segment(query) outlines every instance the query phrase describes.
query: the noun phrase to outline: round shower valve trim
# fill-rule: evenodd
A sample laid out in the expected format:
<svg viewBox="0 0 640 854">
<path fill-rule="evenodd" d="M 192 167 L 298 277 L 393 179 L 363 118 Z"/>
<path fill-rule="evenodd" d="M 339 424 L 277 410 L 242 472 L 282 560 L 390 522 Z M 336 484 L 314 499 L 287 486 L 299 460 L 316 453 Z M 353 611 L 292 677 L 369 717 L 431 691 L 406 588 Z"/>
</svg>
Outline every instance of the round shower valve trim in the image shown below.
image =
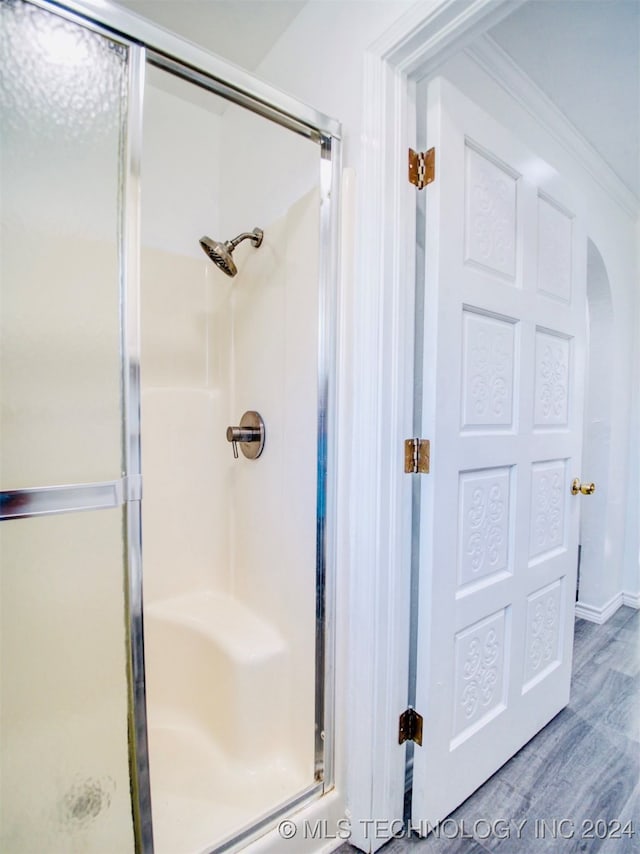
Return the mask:
<svg viewBox="0 0 640 854">
<path fill-rule="evenodd" d="M 247 459 L 257 459 L 263 451 L 265 442 L 265 427 L 263 419 L 257 411 L 247 411 L 242 415 L 239 426 L 228 426 L 226 433 L 227 441 L 232 444 L 234 458 L 238 460 L 238 445 Z"/>
</svg>

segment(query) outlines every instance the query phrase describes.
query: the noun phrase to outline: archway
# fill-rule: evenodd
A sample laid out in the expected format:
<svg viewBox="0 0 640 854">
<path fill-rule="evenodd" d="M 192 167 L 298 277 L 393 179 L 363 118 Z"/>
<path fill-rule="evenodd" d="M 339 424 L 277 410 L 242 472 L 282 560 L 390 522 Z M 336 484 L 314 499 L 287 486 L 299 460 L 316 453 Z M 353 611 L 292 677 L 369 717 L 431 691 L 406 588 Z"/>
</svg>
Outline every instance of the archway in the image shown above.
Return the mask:
<svg viewBox="0 0 640 854">
<path fill-rule="evenodd" d="M 610 616 L 607 606 L 609 598 L 606 583 L 607 564 L 610 552 L 608 536 L 609 463 L 610 459 L 613 311 L 610 285 L 604 261 L 595 244 L 589 238 L 587 256 L 587 302 L 589 343 L 586 373 L 582 477 L 597 484 L 596 492 L 588 501 L 584 501 L 581 508 L 580 540 L 581 544 L 578 590 L 576 612 L 578 616 L 601 623 Z"/>
</svg>

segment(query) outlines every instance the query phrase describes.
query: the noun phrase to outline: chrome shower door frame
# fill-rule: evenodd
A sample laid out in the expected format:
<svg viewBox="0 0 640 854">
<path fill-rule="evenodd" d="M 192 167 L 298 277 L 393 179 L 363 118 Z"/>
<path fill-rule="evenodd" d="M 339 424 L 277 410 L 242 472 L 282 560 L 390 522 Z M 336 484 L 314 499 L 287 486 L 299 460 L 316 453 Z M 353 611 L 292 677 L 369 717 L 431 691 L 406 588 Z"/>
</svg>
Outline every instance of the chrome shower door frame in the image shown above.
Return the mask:
<svg viewBox="0 0 640 854">
<path fill-rule="evenodd" d="M 123 469 L 122 485 L 116 487 L 117 503 L 125 504 L 126 586 L 130 712 L 129 717 L 130 768 L 136 850 L 140 854 L 154 854 L 148 755 L 143 627 L 141 509 L 140 344 L 140 179 L 145 67 L 149 63 L 208 90 L 318 144 L 320 157 L 320 193 L 317 458 L 316 538 L 315 783 L 210 851 L 210 854 L 235 849 L 275 827 L 278 819 L 334 788 L 335 629 L 336 474 L 337 394 L 337 296 L 341 158 L 341 124 L 212 54 L 104 0 L 28 0 L 32 3 L 123 43 L 129 50 L 126 137 L 124 141 L 119 240 L 120 266 Z"/>
</svg>

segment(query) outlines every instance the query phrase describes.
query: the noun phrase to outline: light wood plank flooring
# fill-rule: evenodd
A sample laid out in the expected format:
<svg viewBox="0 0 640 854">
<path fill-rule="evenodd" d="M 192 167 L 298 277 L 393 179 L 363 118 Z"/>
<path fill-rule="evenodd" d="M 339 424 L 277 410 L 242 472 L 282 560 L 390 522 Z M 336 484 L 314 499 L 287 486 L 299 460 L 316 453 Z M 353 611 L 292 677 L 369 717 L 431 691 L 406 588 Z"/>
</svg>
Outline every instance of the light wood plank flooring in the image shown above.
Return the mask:
<svg viewBox="0 0 640 854">
<path fill-rule="evenodd" d="M 583 852 L 605 854 L 640 853 L 640 612 L 623 606 L 603 626 L 578 619 L 575 625 L 575 643 L 571 703 L 514 757 L 454 812 L 439 839 L 431 835 L 424 839 L 414 834 L 391 840 L 382 848 L 382 854 L 494 854 L 535 854 Z M 355 854 L 357 849 L 345 842 L 338 850 L 339 854 Z M 632 821 L 634 836 L 616 832 L 620 821 L 620 831 Z M 567 820 L 561 825 L 557 824 L 554 839 L 553 821 Z M 520 839 L 515 827 L 521 826 Z"/>
</svg>

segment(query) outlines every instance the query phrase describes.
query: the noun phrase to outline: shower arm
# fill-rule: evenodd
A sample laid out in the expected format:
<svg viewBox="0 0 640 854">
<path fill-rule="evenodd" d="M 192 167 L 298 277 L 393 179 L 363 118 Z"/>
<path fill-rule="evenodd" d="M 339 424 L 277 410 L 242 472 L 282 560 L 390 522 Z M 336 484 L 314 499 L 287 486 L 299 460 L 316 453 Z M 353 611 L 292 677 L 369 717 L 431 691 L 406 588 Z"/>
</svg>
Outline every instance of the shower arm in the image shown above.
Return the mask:
<svg viewBox="0 0 640 854">
<path fill-rule="evenodd" d="M 229 241 L 227 243 L 231 250 L 235 249 L 241 242 L 247 239 L 251 240 L 255 247 L 259 247 L 262 241 L 263 233 L 261 229 L 256 229 L 252 232 L 243 232 Z"/>
</svg>

